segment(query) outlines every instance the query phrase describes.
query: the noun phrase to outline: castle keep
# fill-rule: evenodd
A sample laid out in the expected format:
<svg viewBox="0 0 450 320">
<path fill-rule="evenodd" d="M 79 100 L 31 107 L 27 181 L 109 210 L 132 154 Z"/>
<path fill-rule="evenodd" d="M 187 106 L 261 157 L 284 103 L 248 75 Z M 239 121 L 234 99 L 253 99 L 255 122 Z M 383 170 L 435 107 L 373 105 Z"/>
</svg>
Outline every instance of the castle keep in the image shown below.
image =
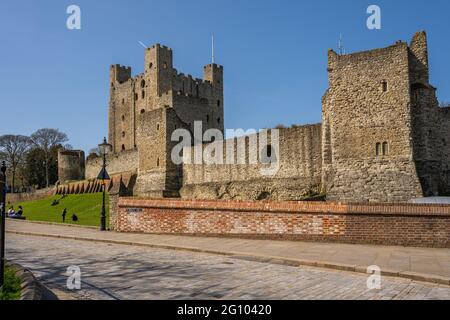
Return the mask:
<svg viewBox="0 0 450 320">
<path fill-rule="evenodd" d="M 172 148 L 179 142 L 170 141 L 174 130 L 182 128 L 194 133 L 194 122 L 201 121 L 203 131 L 214 129 L 224 134 L 224 118 L 223 67 L 215 64 L 205 65 L 203 79 L 195 79 L 174 69 L 172 50 L 158 44 L 145 50 L 145 71 L 132 78 L 130 67 L 115 65 L 110 67 L 109 141 L 113 147 L 113 153 L 108 156 L 108 171 L 114 177 L 110 186 L 118 185 L 130 194 L 153 198 L 178 197 L 195 199 L 301 200 L 320 193 L 326 194 L 327 200 L 383 202 L 404 202 L 416 197 L 450 195 L 450 109 L 439 107 L 435 89 L 429 82 L 428 48 L 425 32 L 418 32 L 409 44 L 400 41 L 386 48 L 340 56 L 331 49 L 328 53 L 328 69 L 329 87 L 322 99 L 322 123 L 278 130 L 278 145 L 269 141 L 262 143 L 260 132 L 242 139 L 248 154 L 253 147 L 259 152 L 273 146 L 278 169 L 274 176 L 261 175 L 260 169 L 268 165 L 263 163 L 211 164 L 195 163 L 174 164 L 171 159 Z M 60 180 L 59 193 L 85 190 L 99 190 L 94 185 L 102 160 L 94 155 L 89 156 L 85 164 L 77 152 L 60 153 Z M 238 150 L 224 149 L 223 158 L 234 157 Z M 194 153 L 193 146 L 183 149 L 183 156 Z M 78 188 L 67 181 L 84 180 Z M 210 145 L 194 141 L 195 147 L 206 148 Z M 252 144 L 252 137 L 258 143 Z"/>
</svg>

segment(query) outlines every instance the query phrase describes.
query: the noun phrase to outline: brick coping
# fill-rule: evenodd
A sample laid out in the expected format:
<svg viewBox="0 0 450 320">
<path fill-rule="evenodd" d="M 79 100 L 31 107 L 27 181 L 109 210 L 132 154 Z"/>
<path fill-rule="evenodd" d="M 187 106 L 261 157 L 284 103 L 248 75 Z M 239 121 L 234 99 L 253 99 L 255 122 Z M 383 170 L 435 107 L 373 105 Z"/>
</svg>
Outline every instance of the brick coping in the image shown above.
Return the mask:
<svg viewBox="0 0 450 320">
<path fill-rule="evenodd" d="M 281 213 L 303 213 L 308 214 L 312 213 L 342 215 L 375 215 L 401 216 L 450 217 L 450 205 L 436 204 L 418 204 L 396 203 L 383 203 L 379 204 L 371 203 L 322 202 L 282 201 L 269 202 L 241 200 L 196 200 L 174 199 L 150 199 L 134 197 L 120 197 L 118 204 L 119 208 L 149 208 L 197 210 L 206 211 L 217 211 L 222 210 L 244 212 L 252 212 L 256 211 L 260 212 Z"/>
</svg>

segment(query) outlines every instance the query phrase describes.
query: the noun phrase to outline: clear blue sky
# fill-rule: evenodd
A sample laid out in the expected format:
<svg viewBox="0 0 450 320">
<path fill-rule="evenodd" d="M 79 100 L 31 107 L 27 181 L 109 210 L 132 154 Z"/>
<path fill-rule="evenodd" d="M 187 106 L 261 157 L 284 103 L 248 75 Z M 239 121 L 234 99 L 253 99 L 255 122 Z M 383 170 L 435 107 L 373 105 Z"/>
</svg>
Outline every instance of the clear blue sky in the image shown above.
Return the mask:
<svg viewBox="0 0 450 320">
<path fill-rule="evenodd" d="M 200 0 L 191 1 L 97 0 L 0 0 L 1 67 L 0 88 L 1 120 L 0 133 L 29 134 L 42 127 L 58 128 L 67 133 L 73 146 L 86 150 L 97 145 L 107 133 L 107 117 L 109 65 L 117 63 L 132 66 L 134 74 L 142 72 L 144 50 L 137 42 L 142 41 L 148 45 L 159 42 L 174 49 L 174 65 L 179 71 L 201 77 L 202 66 L 210 62 L 210 35 L 214 32 L 216 40 L 216 62 L 225 66 L 225 125 L 229 128 L 253 128 L 272 127 L 278 124 L 303 124 L 321 122 L 321 97 L 327 87 L 327 48 L 336 48 L 341 31 L 347 53 L 391 45 L 397 40 L 410 40 L 415 31 L 426 29 L 428 34 L 431 63 L 431 82 L 437 87 L 440 100 L 450 101 L 450 64 L 449 60 L 450 2 L 446 0 L 414 1 L 398 0 L 393 1 L 335 0 L 296 1 Z M 80 5 L 82 12 L 82 30 L 69 31 L 66 27 L 66 8 L 71 4 Z M 368 30 L 366 26 L 366 10 L 369 4 L 378 4 L 382 10 L 382 30 Z"/>
</svg>

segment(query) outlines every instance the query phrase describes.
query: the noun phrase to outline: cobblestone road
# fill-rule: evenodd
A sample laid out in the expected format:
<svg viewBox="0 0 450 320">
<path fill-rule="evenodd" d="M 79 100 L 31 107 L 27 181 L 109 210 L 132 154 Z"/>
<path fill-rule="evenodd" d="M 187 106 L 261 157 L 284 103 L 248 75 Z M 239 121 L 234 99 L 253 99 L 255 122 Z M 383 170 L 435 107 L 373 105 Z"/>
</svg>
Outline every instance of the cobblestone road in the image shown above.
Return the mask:
<svg viewBox="0 0 450 320">
<path fill-rule="evenodd" d="M 367 277 L 363 274 L 352 273 L 305 267 L 293 267 L 249 261 L 214 255 L 138 247 L 17 235 L 7 235 L 7 258 L 23 265 L 31 270 L 42 282 L 50 287 L 67 293 L 72 297 L 78 299 L 271 299 L 450 299 L 450 287 L 416 282 L 405 279 L 382 277 L 382 290 L 368 290 L 366 284 Z M 78 291 L 70 291 L 66 290 L 67 268 L 72 265 L 80 267 L 82 274 L 82 288 Z"/>
</svg>

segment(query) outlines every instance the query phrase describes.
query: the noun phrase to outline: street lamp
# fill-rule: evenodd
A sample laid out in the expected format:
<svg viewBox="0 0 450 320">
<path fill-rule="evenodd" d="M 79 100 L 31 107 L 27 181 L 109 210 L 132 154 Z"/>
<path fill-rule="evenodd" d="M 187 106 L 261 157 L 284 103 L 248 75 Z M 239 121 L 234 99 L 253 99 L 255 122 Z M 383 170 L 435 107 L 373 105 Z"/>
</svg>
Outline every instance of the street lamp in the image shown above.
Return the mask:
<svg viewBox="0 0 450 320">
<path fill-rule="evenodd" d="M 106 212 L 105 199 L 106 185 L 105 181 L 110 180 L 109 174 L 108 173 L 106 169 L 106 157 L 108 153 L 112 150 L 112 145 L 108 144 L 106 139 L 105 137 L 103 143 L 98 145 L 99 149 L 100 152 L 103 157 L 103 165 L 101 170 L 97 178 L 97 179 L 102 181 L 103 197 L 102 207 L 101 218 L 101 225 L 100 230 L 102 231 L 106 231 Z"/>
<path fill-rule="evenodd" d="M 4 160 L 0 170 L 1 171 L 0 182 L 0 200 L 1 226 L 0 237 L 1 235 L 0 244 L 0 288 L 2 288 L 4 284 L 5 262 L 5 231 L 6 209 L 6 165 Z"/>
</svg>

